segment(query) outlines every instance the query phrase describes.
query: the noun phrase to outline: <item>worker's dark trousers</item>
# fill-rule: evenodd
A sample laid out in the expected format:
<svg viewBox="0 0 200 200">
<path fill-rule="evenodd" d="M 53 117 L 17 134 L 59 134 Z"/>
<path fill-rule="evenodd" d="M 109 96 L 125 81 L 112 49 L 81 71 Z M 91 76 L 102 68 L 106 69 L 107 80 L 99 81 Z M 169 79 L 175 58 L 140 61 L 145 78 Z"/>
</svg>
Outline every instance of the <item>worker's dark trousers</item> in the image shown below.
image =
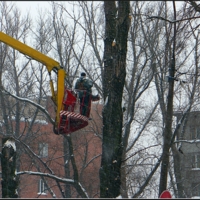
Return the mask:
<svg viewBox="0 0 200 200">
<path fill-rule="evenodd" d="M 80 99 L 80 111 L 81 115 L 83 115 L 89 117 L 88 114 L 89 116 L 89 107 L 90 95 L 85 95 L 81 98 Z"/>
</svg>

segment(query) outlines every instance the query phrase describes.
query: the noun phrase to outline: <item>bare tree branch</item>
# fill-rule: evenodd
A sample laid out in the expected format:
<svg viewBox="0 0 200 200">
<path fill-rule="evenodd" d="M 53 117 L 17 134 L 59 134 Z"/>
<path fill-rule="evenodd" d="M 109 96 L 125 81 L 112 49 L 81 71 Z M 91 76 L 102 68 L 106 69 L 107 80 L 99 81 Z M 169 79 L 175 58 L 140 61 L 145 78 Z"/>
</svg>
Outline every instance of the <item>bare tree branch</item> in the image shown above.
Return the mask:
<svg viewBox="0 0 200 200">
<path fill-rule="evenodd" d="M 200 18 L 200 16 L 188 18 L 177 20 L 171 20 L 164 18 L 160 16 L 151 16 L 146 19 L 158 19 L 166 21 L 173 24 L 174 23 L 179 23 L 177 22 L 192 20 Z"/>
<path fill-rule="evenodd" d="M 47 117 L 50 122 L 50 123 L 54 124 L 54 121 L 50 116 L 48 112 L 45 108 L 38 104 L 26 98 L 22 98 L 12 94 L 4 89 L 1 89 L 3 93 L 9 95 L 18 100 L 23 101 L 29 103 L 34 106 L 36 107 L 44 113 Z"/>
</svg>

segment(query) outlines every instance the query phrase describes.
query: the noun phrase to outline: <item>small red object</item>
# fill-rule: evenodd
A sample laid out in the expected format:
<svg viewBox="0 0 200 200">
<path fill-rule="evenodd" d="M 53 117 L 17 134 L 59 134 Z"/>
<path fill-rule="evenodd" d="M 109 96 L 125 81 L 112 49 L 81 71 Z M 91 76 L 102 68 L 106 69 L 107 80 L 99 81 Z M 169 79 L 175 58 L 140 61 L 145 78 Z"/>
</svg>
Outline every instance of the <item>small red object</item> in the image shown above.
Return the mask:
<svg viewBox="0 0 200 200">
<path fill-rule="evenodd" d="M 160 198 L 172 198 L 172 197 L 171 193 L 167 190 L 166 190 L 162 192 L 160 196 Z"/>
</svg>

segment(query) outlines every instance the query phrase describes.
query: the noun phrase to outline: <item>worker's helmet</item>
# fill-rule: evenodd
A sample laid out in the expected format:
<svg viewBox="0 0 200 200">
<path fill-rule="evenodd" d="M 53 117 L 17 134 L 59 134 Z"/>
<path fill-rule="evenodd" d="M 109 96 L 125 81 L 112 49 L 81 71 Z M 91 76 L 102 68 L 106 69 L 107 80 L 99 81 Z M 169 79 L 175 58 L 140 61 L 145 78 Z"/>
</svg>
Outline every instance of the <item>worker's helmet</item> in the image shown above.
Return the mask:
<svg viewBox="0 0 200 200">
<path fill-rule="evenodd" d="M 86 75 L 86 73 L 82 72 L 81 75 L 81 77 L 85 77 Z"/>
</svg>

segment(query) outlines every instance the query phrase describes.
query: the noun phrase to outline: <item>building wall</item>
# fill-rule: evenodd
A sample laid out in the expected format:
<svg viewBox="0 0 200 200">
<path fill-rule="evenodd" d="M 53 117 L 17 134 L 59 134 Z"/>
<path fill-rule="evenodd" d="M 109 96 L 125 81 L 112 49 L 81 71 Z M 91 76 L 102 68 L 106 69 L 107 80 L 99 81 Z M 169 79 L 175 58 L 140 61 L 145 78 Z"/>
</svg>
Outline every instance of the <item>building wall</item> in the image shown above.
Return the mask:
<svg viewBox="0 0 200 200">
<path fill-rule="evenodd" d="M 200 117 L 200 112 L 196 111 L 195 112 L 191 112 L 187 118 L 187 122 L 184 127 L 183 125 L 180 130 L 177 137 L 177 141 L 181 141 L 179 144 L 183 153 L 184 154 L 180 154 L 181 158 L 181 167 L 180 171 L 182 176 L 182 182 L 183 184 L 186 197 L 190 198 L 194 196 L 199 196 L 200 198 L 200 125 L 199 121 Z M 176 114 L 177 118 L 177 124 L 180 119 L 182 115 L 181 112 L 180 114 Z"/>
<path fill-rule="evenodd" d="M 53 125 L 48 123 L 45 124 L 38 121 L 34 126 L 32 130 L 28 132 L 28 127 L 25 122 L 21 122 L 21 132 L 27 133 L 20 138 L 27 145 L 26 148 L 23 144 L 19 144 L 17 150 L 20 155 L 20 171 L 27 171 L 40 172 L 54 174 L 59 177 L 66 178 L 65 173 L 64 146 L 64 135 L 57 135 L 53 133 Z M 90 198 L 99 198 L 99 172 L 101 157 L 101 132 L 102 122 L 100 113 L 102 109 L 102 105 L 94 103 L 92 105 L 91 115 L 92 119 L 87 127 L 78 131 L 71 133 L 71 137 L 73 145 L 74 155 L 79 174 L 79 178 L 82 185 L 86 190 Z M 20 175 L 19 194 L 19 198 L 53 198 L 52 194 L 49 191 L 45 193 L 39 193 L 39 184 L 41 177 L 28 174 Z M 46 178 L 49 187 L 55 192 L 56 198 L 62 198 L 61 192 L 56 181 L 50 178 Z M 39 144 L 41 143 L 48 144 L 48 157 L 39 157 Z M 73 186 L 70 186 L 72 198 L 80 198 Z M 73 179 L 73 170 L 70 162 L 69 167 L 70 174 L 68 178 Z M 61 189 L 65 192 L 65 183 L 60 183 Z M 51 101 L 47 101 L 47 107 L 48 109 L 48 104 L 52 108 L 48 103 Z M 35 152 L 38 155 L 34 155 Z"/>
</svg>

